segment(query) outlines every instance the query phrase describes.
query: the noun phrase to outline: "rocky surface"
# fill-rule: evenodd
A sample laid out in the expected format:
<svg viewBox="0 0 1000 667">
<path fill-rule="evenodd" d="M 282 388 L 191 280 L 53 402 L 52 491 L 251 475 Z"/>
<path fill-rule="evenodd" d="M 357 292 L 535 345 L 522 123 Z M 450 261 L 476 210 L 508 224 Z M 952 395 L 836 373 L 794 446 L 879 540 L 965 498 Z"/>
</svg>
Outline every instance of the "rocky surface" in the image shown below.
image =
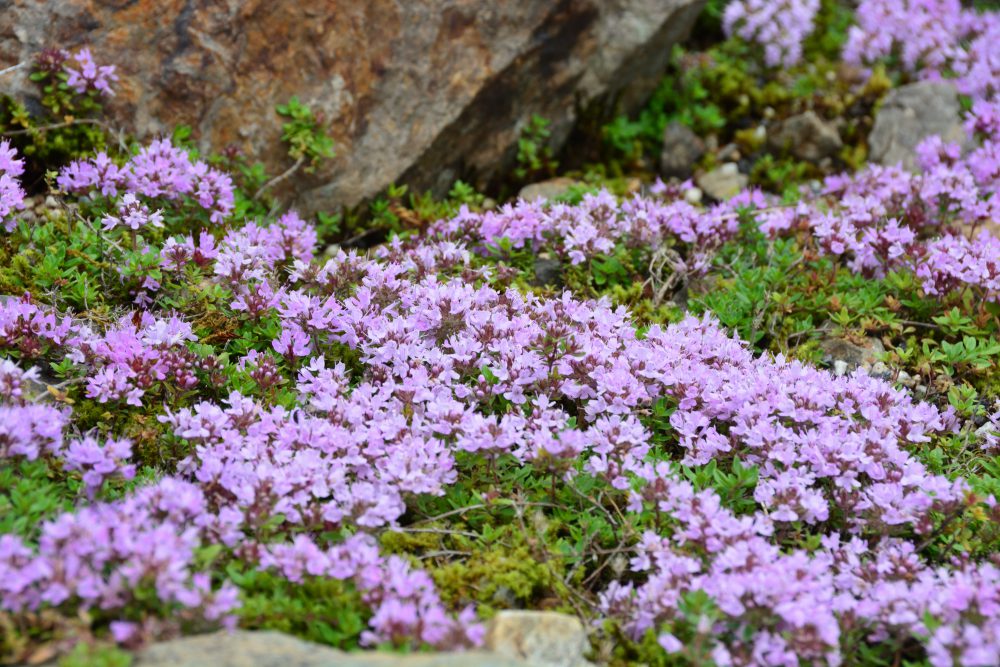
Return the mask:
<svg viewBox="0 0 1000 667">
<path fill-rule="evenodd" d="M 518 196 L 526 201 L 531 202 L 539 200 L 552 200 L 567 193 L 572 187 L 580 184 L 580 181 L 565 177 L 558 177 L 531 184 L 525 186 L 519 191 Z"/>
<path fill-rule="evenodd" d="M 962 126 L 961 111 L 956 90 L 951 83 L 924 81 L 903 86 L 888 92 L 877 114 L 869 139 L 870 159 L 884 165 L 902 164 L 905 169 L 915 170 L 915 148 L 920 141 L 931 135 L 940 135 L 944 141 L 963 144 L 968 141 Z"/>
<path fill-rule="evenodd" d="M 537 255 L 534 261 L 534 277 L 530 284 L 542 287 L 546 286 L 557 287 L 563 287 L 562 268 L 562 263 L 558 258 L 554 257 L 547 253 Z"/>
<path fill-rule="evenodd" d="M 768 136 L 768 142 L 772 150 L 785 151 L 799 159 L 814 162 L 833 156 L 841 149 L 843 144 L 835 127 L 821 118 L 813 111 L 806 112 L 792 116 L 777 124 Z"/>
<path fill-rule="evenodd" d="M 578 618 L 559 613 L 531 611 L 502 611 L 489 623 L 483 649 L 469 652 L 399 654 L 369 651 L 348 653 L 273 631 L 232 631 L 190 636 L 151 645 L 137 655 L 132 667 L 527 667 L 587 667 L 591 664 L 583 657 L 589 649 L 587 634 Z"/>
<path fill-rule="evenodd" d="M 586 667 L 592 664 L 583 656 L 590 649 L 586 633 L 579 619 L 572 616 L 548 612 L 518 610 L 499 612 L 491 621 L 487 629 L 485 648 L 499 655 L 525 660 L 540 667 Z"/>
<path fill-rule="evenodd" d="M 668 124 L 664 131 L 663 145 L 660 158 L 660 173 L 664 178 L 675 177 L 681 179 L 687 179 L 692 175 L 695 164 L 705 153 L 705 145 L 701 138 L 686 126 L 675 121 Z"/>
<path fill-rule="evenodd" d="M 850 373 L 859 368 L 871 374 L 885 365 L 880 362 L 880 356 L 886 352 L 884 346 L 878 338 L 871 337 L 867 338 L 860 344 L 840 338 L 831 337 L 824 340 L 820 343 L 820 347 L 823 352 L 823 362 L 831 367 L 835 375 L 841 376 Z"/>
<path fill-rule="evenodd" d="M 146 138 L 168 133 L 175 124 L 192 125 L 203 148 L 235 145 L 277 173 L 288 166 L 274 107 L 295 95 L 322 115 L 336 143 L 337 156 L 316 175 L 288 179 L 299 204 L 308 210 L 355 204 L 395 181 L 443 192 L 457 176 L 481 184 L 512 162 L 517 136 L 533 113 L 549 118 L 554 145 L 566 140 L 579 106 L 614 99 L 626 110 L 635 109 L 655 87 L 669 57 L 671 45 L 686 35 L 705 0 L 530 0 L 490 3 L 473 0 L 319 0 L 312 2 L 153 0 L 115 1 L 67 0 L 60 2 L 0 3 L 0 67 L 31 60 L 42 48 L 90 46 L 98 61 L 117 64 L 122 79 L 112 108 L 116 122 Z M 32 90 L 25 67 L 3 81 L 6 89 L 22 96 Z"/>
<path fill-rule="evenodd" d="M 750 183 L 747 175 L 740 173 L 736 163 L 727 163 L 711 171 L 698 177 L 696 181 L 700 189 L 706 195 L 716 200 L 721 201 L 728 199 L 737 194 Z"/>
<path fill-rule="evenodd" d="M 276 632 L 266 631 L 257 632 L 235 631 L 192 636 L 153 645 L 138 655 L 132 667 L 546 667 L 542 664 L 533 663 L 483 651 L 456 653 L 422 653 L 406 655 L 370 652 L 346 653 Z"/>
</svg>

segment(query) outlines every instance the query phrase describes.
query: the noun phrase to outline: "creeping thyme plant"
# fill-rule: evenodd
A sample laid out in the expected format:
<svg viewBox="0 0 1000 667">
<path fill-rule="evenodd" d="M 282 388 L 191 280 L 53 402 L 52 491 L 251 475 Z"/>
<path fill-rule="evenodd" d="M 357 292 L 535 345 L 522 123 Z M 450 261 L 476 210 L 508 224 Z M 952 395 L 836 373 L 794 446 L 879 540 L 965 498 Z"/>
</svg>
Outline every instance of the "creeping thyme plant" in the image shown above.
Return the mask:
<svg viewBox="0 0 1000 667">
<path fill-rule="evenodd" d="M 445 203 L 393 186 L 364 220 L 342 214 L 306 219 L 271 197 L 263 172 L 234 154 L 200 155 L 180 132 L 142 144 L 111 140 L 98 111 L 117 83 L 113 66 L 96 64 L 89 51 L 43 53 L 34 67 L 50 105 L 71 105 L 86 123 L 29 118 L 9 99 L 0 118 L 0 528 L 0 657 L 13 662 L 62 655 L 65 664 L 128 664 L 127 650 L 170 636 L 234 627 L 278 629 L 342 648 L 461 649 L 482 644 L 484 622 L 502 608 L 555 609 L 580 616 L 590 631 L 593 661 L 603 664 L 778 665 L 994 665 L 1000 663 L 1000 239 L 1000 73 L 994 51 L 1000 18 L 947 0 L 862 0 L 854 11 L 821 0 L 712 3 L 727 38 L 715 53 L 755 53 L 736 74 L 790 76 L 813 57 L 842 60 L 866 76 L 832 84 L 840 95 L 874 105 L 878 86 L 944 76 L 964 95 L 970 150 L 930 137 L 918 147 L 918 172 L 842 159 L 807 186 L 748 190 L 714 205 L 687 197 L 691 183 L 650 181 L 635 195 L 582 190 L 560 202 L 510 201 L 494 208 L 462 182 Z M 729 117 L 688 119 L 697 131 L 719 130 L 771 103 L 713 88 L 701 63 L 697 93 Z M 293 160 L 321 160 L 332 149 L 310 112 L 297 102 L 283 109 Z M 609 125 L 611 137 L 647 139 L 643 126 L 681 109 Z M 851 366 L 828 353 L 836 345 L 876 352 Z M 557 167 L 547 152 L 524 162 L 533 170 Z M 784 109 L 802 103 L 802 93 L 787 94 Z"/>
</svg>

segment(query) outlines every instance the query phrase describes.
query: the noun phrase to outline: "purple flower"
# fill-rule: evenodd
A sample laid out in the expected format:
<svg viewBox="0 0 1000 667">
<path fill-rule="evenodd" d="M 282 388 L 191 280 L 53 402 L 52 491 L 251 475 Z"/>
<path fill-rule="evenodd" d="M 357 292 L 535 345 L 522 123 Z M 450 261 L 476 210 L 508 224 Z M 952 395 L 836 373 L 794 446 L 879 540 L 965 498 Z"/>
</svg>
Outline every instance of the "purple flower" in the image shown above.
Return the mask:
<svg viewBox="0 0 1000 667">
<path fill-rule="evenodd" d="M 64 456 L 65 460 L 64 469 L 81 473 L 89 496 L 92 497 L 108 478 L 116 475 L 128 480 L 135 476 L 135 465 L 123 463 L 132 457 L 131 444 L 128 440 L 109 440 L 102 446 L 92 437 L 88 436 L 82 439 L 71 442 L 66 449 Z"/>
<path fill-rule="evenodd" d="M 67 76 L 67 84 L 79 94 L 95 91 L 102 93 L 110 97 L 115 94 L 110 85 L 118 81 L 115 65 L 107 65 L 97 66 L 94 61 L 89 48 L 82 48 L 63 62 L 63 68 Z"/>
<path fill-rule="evenodd" d="M 105 229 L 110 230 L 120 225 L 133 231 L 137 231 L 146 226 L 163 227 L 163 216 L 161 211 L 150 212 L 148 207 L 137 199 L 132 193 L 126 193 L 120 200 L 117 216 L 107 215 L 102 220 Z"/>
<path fill-rule="evenodd" d="M 9 232 L 13 231 L 16 223 L 14 219 L 8 217 L 11 213 L 24 208 L 25 193 L 17 177 L 23 173 L 23 160 L 17 159 L 16 152 L 6 139 L 0 142 L 0 222 L 3 222 L 5 230 Z"/>
<path fill-rule="evenodd" d="M 723 15 L 723 28 L 728 36 L 737 35 L 744 39 L 754 42 L 764 49 L 764 60 L 767 65 L 789 67 L 798 63 L 802 57 L 802 42 L 814 30 L 814 20 L 820 5 L 819 0 L 735 0 L 727 5 Z"/>
</svg>

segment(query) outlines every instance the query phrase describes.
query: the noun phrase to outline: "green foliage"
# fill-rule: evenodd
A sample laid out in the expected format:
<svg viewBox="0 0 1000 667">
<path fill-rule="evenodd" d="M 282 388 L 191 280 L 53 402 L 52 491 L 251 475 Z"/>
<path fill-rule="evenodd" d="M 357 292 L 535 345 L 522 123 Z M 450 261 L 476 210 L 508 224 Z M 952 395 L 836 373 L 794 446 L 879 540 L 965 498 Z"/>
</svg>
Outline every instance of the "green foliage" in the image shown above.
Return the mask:
<svg viewBox="0 0 1000 667">
<path fill-rule="evenodd" d="M 334 237 L 344 237 L 352 241 L 363 241 L 367 245 L 393 235 L 404 236 L 425 228 L 433 222 L 456 215 L 463 205 L 474 211 L 482 210 L 487 202 L 486 197 L 471 185 L 461 180 L 456 180 L 446 196 L 442 198 L 429 191 L 413 193 L 407 185 L 390 185 L 383 194 L 377 197 L 365 207 L 345 211 L 325 217 L 332 225 Z M 324 218 L 320 217 L 321 224 Z"/>
<path fill-rule="evenodd" d="M 738 459 L 733 459 L 727 471 L 719 467 L 718 463 L 714 458 L 706 465 L 694 468 L 686 466 L 681 468 L 681 473 L 698 489 L 714 489 L 724 504 L 736 513 L 751 513 L 757 509 L 753 494 L 758 478 L 756 466 L 746 466 Z"/>
<path fill-rule="evenodd" d="M 768 153 L 755 162 L 750 173 L 750 179 L 751 183 L 767 190 L 782 193 L 790 198 L 796 198 L 798 189 L 798 185 L 809 178 L 821 175 L 816 167 L 806 162 L 787 157 L 778 156 Z"/>
<path fill-rule="evenodd" d="M 58 667 L 129 667 L 133 662 L 134 656 L 122 649 L 112 646 L 95 645 L 84 642 L 79 642 L 70 653 L 62 657 L 58 663 Z"/>
<path fill-rule="evenodd" d="M 100 118 L 102 107 L 100 95 L 94 91 L 83 95 L 77 93 L 66 84 L 67 77 L 65 73 L 36 68 L 28 77 L 39 86 L 39 113 L 33 114 L 21 103 L 9 95 L 0 94 L 0 135 L 9 140 L 26 159 L 27 184 L 32 185 L 32 179 L 40 180 L 48 170 L 64 164 L 77 157 L 105 148 L 108 143 L 108 128 Z"/>
<path fill-rule="evenodd" d="M 334 146 L 332 138 L 327 134 L 321 118 L 315 114 L 310 107 L 301 103 L 294 95 L 286 104 L 276 106 L 278 114 L 290 119 L 282 125 L 282 140 L 288 144 L 290 158 L 297 161 L 307 161 L 306 172 L 314 171 L 323 159 L 331 158 L 334 154 Z"/>
<path fill-rule="evenodd" d="M 938 364 L 943 372 L 949 375 L 960 371 L 974 372 L 987 370 L 995 367 L 995 361 L 1000 351 L 1000 344 L 994 339 L 981 339 L 966 335 L 960 341 L 953 343 L 946 341 L 939 342 L 925 338 L 922 342 L 922 349 L 925 356 L 933 363 Z"/>
<path fill-rule="evenodd" d="M 551 121 L 534 113 L 528 123 L 522 130 L 517 146 L 516 166 L 514 170 L 514 176 L 521 181 L 535 180 L 543 176 L 553 176 L 558 168 L 558 163 L 554 158 L 550 142 L 551 133 L 549 127 Z"/>
<path fill-rule="evenodd" d="M 700 137 L 713 137 L 720 147 L 734 142 L 750 165 L 751 183 L 778 193 L 793 192 L 801 183 L 847 167 L 856 168 L 865 160 L 871 110 L 889 85 L 883 70 L 876 69 L 863 87 L 838 61 L 853 15 L 851 7 L 838 0 L 823 0 L 816 21 L 816 29 L 805 42 L 803 63 L 774 72 L 761 61 L 761 50 L 735 37 L 704 46 L 703 52 L 674 47 L 668 71 L 646 106 L 634 117 L 618 115 L 604 125 L 601 132 L 610 160 L 643 171 L 658 158 L 666 126 L 675 121 L 689 127 Z M 823 117 L 842 121 L 838 129 L 845 147 L 829 164 L 815 165 L 789 156 L 783 151 L 770 152 L 759 134 L 766 126 L 811 109 Z M 709 2 L 699 21 L 696 39 L 722 36 L 719 24 L 725 1 Z M 716 165 L 718 158 L 710 149 L 699 165 L 706 170 Z"/>
<path fill-rule="evenodd" d="M 0 534 L 15 534 L 24 538 L 33 537 L 43 521 L 50 519 L 71 508 L 79 489 L 79 482 L 68 478 L 65 474 L 50 468 L 44 460 L 5 462 L 0 467 Z"/>
<path fill-rule="evenodd" d="M 301 584 L 291 582 L 276 574 L 258 571 L 255 567 L 231 561 L 226 570 L 227 576 L 241 588 L 242 604 L 239 614 L 240 626 L 251 629 L 270 629 L 293 634 L 302 638 L 343 649 L 357 648 L 361 633 L 366 627 L 369 612 L 360 595 L 350 583 L 330 578 L 309 578 Z"/>
<path fill-rule="evenodd" d="M 817 28 L 806 39 L 803 45 L 803 51 L 805 62 L 813 62 L 821 58 L 832 61 L 838 60 L 847 39 L 847 32 L 853 21 L 853 12 L 851 7 L 841 0 L 821 0 L 820 8 L 815 20 Z"/>
</svg>

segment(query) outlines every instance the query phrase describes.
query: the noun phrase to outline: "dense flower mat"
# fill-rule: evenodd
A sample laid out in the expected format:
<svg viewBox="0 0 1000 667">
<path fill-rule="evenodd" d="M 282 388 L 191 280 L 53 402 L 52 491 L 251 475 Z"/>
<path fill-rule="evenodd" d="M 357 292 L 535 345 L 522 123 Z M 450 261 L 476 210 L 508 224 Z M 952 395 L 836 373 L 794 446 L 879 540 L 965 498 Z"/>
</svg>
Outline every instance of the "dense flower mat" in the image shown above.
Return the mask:
<svg viewBox="0 0 1000 667">
<path fill-rule="evenodd" d="M 895 10 L 910 4 L 935 31 L 903 53 L 907 68 L 952 72 L 973 100 L 966 128 L 978 147 L 966 153 L 933 137 L 920 145 L 920 175 L 878 165 L 831 179 L 792 206 L 754 190 L 710 208 L 684 201 L 685 186 L 657 184 L 646 196 L 587 195 L 578 205 L 517 202 L 489 212 L 464 211 L 408 239 L 396 239 L 366 254 L 341 250 L 317 257 L 317 229 L 294 213 L 248 222 L 235 219 L 231 178 L 163 138 L 139 150 L 125 163 L 101 154 L 66 166 L 55 180 L 66 202 L 92 216 L 74 222 L 105 238 L 110 259 L 142 247 L 145 265 L 128 268 L 130 307 L 96 317 L 74 312 L 40 293 L 0 300 L 0 458 L 42 462 L 79 483 L 78 506 L 29 530 L 0 536 L 0 606 L 21 619 L 50 608 L 70 615 L 84 609 L 121 644 L 132 644 L 185 628 L 231 625 L 241 602 L 238 577 L 214 565 L 219 559 L 278 574 L 293 583 L 329 577 L 352 585 L 369 611 L 363 642 L 468 647 L 483 639 L 474 607 L 452 608 L 413 560 L 382 550 L 379 537 L 411 523 L 418 499 L 440 496 L 469 479 L 520 474 L 578 494 L 622 536 L 627 568 L 604 572 L 592 612 L 638 642 L 652 633 L 663 650 L 730 664 L 839 663 L 871 644 L 919 644 L 932 664 L 993 665 L 1000 659 L 1000 568 L 995 554 L 942 555 L 931 547 L 948 524 L 986 525 L 1000 520 L 995 498 L 976 495 L 966 481 L 933 473 L 913 454 L 921 445 L 961 427 L 960 418 L 862 372 L 840 377 L 779 356 L 757 355 L 709 316 L 638 328 L 626 308 L 565 293 L 543 296 L 516 288 L 512 269 L 495 258 L 511 251 L 550 252 L 572 266 L 623 246 L 673 249 L 671 270 L 694 276 L 709 269 L 714 251 L 750 223 L 772 238 L 807 235 L 819 250 L 866 276 L 911 270 L 928 296 L 964 290 L 982 304 L 1000 300 L 1000 240 L 984 229 L 1000 219 L 1000 121 L 995 58 L 984 43 L 999 25 L 992 14 L 975 24 L 955 3 L 864 2 L 847 55 L 863 64 L 910 34 Z M 56 398 L 67 383 L 78 384 L 90 406 L 150 412 L 166 452 L 152 474 L 136 481 L 137 461 L 151 462 L 130 437 L 84 428 L 93 417 Z M 7 142 L 0 142 L 0 217 L 12 238 L 32 236 L 23 221 L 22 162 Z M 752 502 L 737 505 L 679 472 L 717 464 L 755 468 Z M 725 22 L 749 39 L 770 40 L 766 17 L 780 5 L 808 23 L 811 2 L 761 3 L 733 2 Z M 82 52 L 67 63 L 73 88 L 109 92 L 114 74 Z M 242 328 L 239 347 L 208 341 L 200 318 L 207 302 Z M 797 57 L 793 37 L 766 56 L 776 62 Z M 54 372 L 62 382 L 40 396 L 36 386 Z"/>
</svg>

